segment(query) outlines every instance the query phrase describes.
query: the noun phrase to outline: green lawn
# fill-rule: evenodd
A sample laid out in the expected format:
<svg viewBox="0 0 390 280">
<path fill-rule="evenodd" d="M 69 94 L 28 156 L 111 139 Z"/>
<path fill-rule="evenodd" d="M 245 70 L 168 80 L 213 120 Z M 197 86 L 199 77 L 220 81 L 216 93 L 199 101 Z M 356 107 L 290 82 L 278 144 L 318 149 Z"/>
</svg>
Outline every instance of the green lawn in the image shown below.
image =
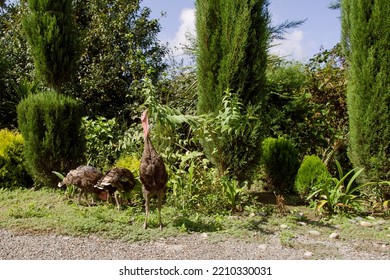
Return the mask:
<svg viewBox="0 0 390 280">
<path fill-rule="evenodd" d="M 12 190 L 0 189 L 0 228 L 10 229 L 23 232 L 50 233 L 79 236 L 97 235 L 101 237 L 131 241 L 150 240 L 195 232 L 206 232 L 217 240 L 227 237 L 236 237 L 242 239 L 262 241 L 272 234 L 279 234 L 280 240 L 285 246 L 294 246 L 294 236 L 305 234 L 310 230 L 318 230 L 324 238 L 328 238 L 329 234 L 335 231 L 339 232 L 340 236 L 350 239 L 362 239 L 388 243 L 389 235 L 390 221 L 383 217 L 377 218 L 382 224 L 370 227 L 361 227 L 358 222 L 351 224 L 351 218 L 338 216 L 331 219 L 320 219 L 314 216 L 312 210 L 304 206 L 289 206 L 287 215 L 278 216 L 274 205 L 266 205 L 257 211 L 250 212 L 246 211 L 232 215 L 227 214 L 205 215 L 197 213 L 183 212 L 168 206 L 164 206 L 162 212 L 163 222 L 165 226 L 161 232 L 158 227 L 157 212 L 154 206 L 150 216 L 150 226 L 147 230 L 143 230 L 144 213 L 142 205 L 125 207 L 119 212 L 114 205 L 100 202 L 93 206 L 77 205 L 77 197 L 71 198 L 66 197 L 63 191 L 52 189 L 41 189 L 37 190 L 25 189 L 18 189 Z M 282 224 L 287 225 L 286 229 L 280 228 Z"/>
</svg>

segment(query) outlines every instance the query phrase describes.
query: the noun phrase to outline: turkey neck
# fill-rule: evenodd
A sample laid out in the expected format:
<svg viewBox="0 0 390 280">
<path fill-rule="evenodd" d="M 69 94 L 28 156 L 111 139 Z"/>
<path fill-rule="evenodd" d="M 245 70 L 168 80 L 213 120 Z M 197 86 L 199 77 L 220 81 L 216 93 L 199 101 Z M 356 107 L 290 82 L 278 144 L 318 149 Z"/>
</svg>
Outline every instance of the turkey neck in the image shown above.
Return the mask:
<svg viewBox="0 0 390 280">
<path fill-rule="evenodd" d="M 153 146 L 149 137 L 149 135 L 147 135 L 144 139 L 144 155 L 149 158 L 156 157 L 157 154 Z"/>
</svg>

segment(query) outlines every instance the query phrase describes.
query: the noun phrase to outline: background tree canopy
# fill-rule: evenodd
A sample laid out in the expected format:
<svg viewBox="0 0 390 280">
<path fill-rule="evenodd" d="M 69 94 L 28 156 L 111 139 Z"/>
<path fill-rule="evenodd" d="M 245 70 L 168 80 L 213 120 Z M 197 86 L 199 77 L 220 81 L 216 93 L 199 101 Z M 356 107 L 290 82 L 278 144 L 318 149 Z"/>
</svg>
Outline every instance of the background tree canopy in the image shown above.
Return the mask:
<svg viewBox="0 0 390 280">
<path fill-rule="evenodd" d="M 116 117 L 120 123 L 130 123 L 129 114 L 134 112 L 144 100 L 140 94 L 141 80 L 147 75 L 155 82 L 165 69 L 164 56 L 167 51 L 166 47 L 160 44 L 157 38 L 160 28 L 158 21 L 149 19 L 151 10 L 147 8 L 140 8 L 140 0 L 101 1 L 97 0 L 82 1 L 78 0 L 74 2 L 77 20 L 83 35 L 83 51 L 81 56 L 80 67 L 74 82 L 70 85 L 69 92 L 83 101 L 88 115 L 92 117 L 99 115 L 108 118 Z M 153 69 L 152 73 L 148 69 Z"/>
<path fill-rule="evenodd" d="M 80 51 L 81 57 L 73 79 L 63 86 L 65 93 L 81 100 L 84 104 L 86 114 L 91 117 L 102 116 L 109 118 L 115 117 L 120 124 L 129 124 L 133 122 L 130 118 L 144 100 L 140 93 L 141 81 L 147 74 L 155 83 L 167 66 L 164 60 L 167 50 L 166 46 L 160 44 L 157 37 L 161 27 L 157 19 L 150 19 L 150 8 L 141 8 L 138 0 L 101 1 L 96 0 L 84 1 L 74 0 L 73 5 L 75 20 L 79 30 L 81 44 Z M 35 80 L 35 70 L 26 37 L 21 28 L 21 16 L 26 13 L 26 1 L 21 1 L 13 4 L 6 5 L 0 15 L 0 51 L 3 55 L 1 59 L 0 96 L 0 127 L 16 127 L 16 105 L 25 96 L 19 94 L 17 89 L 21 81 L 25 80 L 31 82 Z"/>
</svg>

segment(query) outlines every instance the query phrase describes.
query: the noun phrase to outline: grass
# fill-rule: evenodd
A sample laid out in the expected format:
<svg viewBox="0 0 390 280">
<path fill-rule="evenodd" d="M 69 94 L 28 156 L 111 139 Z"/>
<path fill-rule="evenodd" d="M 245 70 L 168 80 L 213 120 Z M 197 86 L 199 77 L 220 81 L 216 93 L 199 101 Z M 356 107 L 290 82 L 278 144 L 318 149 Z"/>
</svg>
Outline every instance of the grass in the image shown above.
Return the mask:
<svg viewBox="0 0 390 280">
<path fill-rule="evenodd" d="M 386 220 L 384 224 L 366 228 L 350 222 L 350 218 L 338 216 L 327 220 L 315 217 L 312 210 L 303 206 L 290 206 L 287 215 L 277 216 L 274 205 L 264 205 L 262 209 L 257 209 L 259 213 L 253 213 L 254 209 L 233 215 L 225 214 L 205 215 L 188 211 L 184 212 L 165 205 L 162 212 L 162 217 L 165 228 L 162 232 L 158 229 L 157 210 L 153 208 L 150 214 L 148 230 L 143 230 L 144 212 L 142 205 L 125 207 L 119 212 L 114 205 L 101 202 L 89 207 L 77 204 L 77 198 L 67 198 L 62 191 L 54 189 L 41 189 L 37 190 L 25 189 L 0 189 L 0 228 L 24 232 L 49 233 L 78 236 L 96 235 L 104 238 L 117 239 L 130 242 L 139 241 L 146 241 L 198 232 L 207 232 L 211 239 L 216 242 L 229 238 L 236 238 L 252 241 L 264 242 L 270 235 L 277 234 L 282 245 L 288 247 L 295 247 L 294 237 L 300 235 L 307 235 L 308 230 L 318 230 L 323 238 L 328 238 L 329 234 L 336 231 L 344 238 L 366 240 L 388 243 L 390 222 Z M 280 224 L 287 224 L 287 229 L 281 229 Z M 304 227 L 297 222 L 305 222 Z"/>
</svg>

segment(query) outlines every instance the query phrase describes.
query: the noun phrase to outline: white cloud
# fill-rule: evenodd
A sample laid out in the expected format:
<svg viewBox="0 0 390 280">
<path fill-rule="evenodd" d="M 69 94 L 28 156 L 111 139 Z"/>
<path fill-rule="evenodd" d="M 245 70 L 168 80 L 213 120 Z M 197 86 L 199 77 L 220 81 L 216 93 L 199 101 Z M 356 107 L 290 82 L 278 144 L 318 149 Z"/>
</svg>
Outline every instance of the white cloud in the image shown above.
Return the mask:
<svg viewBox="0 0 390 280">
<path fill-rule="evenodd" d="M 169 43 L 172 48 L 173 48 L 174 54 L 178 55 L 183 53 L 181 49 L 183 45 L 187 42 L 187 39 L 186 34 L 189 33 L 193 35 L 195 35 L 196 31 L 195 30 L 195 9 L 186 8 L 181 11 L 180 18 L 180 25 L 176 33 L 175 32 L 175 36 Z"/>
<path fill-rule="evenodd" d="M 303 42 L 304 36 L 303 30 L 295 29 L 293 31 L 285 36 L 285 40 L 276 40 L 272 43 L 273 47 L 270 50 L 271 53 L 284 57 L 297 60 L 303 60 L 307 59 L 307 51 Z"/>
</svg>

